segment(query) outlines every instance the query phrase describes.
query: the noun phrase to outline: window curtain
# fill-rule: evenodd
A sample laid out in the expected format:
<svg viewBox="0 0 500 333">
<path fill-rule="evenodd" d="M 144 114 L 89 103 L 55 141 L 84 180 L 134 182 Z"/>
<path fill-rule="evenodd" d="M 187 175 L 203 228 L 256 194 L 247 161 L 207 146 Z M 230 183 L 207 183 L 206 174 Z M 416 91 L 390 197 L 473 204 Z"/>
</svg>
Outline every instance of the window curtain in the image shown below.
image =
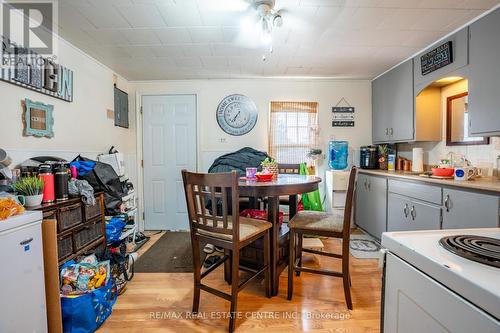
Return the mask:
<svg viewBox="0 0 500 333">
<path fill-rule="evenodd" d="M 313 148 L 317 148 L 318 142 L 318 102 L 271 102 L 270 107 L 269 148 L 268 153 L 279 163 L 299 163 L 306 162 L 308 152 Z"/>
</svg>

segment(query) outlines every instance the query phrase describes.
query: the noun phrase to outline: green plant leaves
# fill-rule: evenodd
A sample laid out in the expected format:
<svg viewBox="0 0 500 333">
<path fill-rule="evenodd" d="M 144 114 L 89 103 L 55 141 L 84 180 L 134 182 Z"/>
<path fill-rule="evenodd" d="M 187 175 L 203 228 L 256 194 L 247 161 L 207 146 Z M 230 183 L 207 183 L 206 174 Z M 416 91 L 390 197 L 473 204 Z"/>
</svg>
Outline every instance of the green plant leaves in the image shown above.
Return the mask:
<svg viewBox="0 0 500 333">
<path fill-rule="evenodd" d="M 22 195 L 29 196 L 38 195 L 43 193 L 44 184 L 43 180 L 42 180 L 37 177 L 24 177 L 19 180 L 15 182 L 12 186 L 18 193 Z"/>
</svg>

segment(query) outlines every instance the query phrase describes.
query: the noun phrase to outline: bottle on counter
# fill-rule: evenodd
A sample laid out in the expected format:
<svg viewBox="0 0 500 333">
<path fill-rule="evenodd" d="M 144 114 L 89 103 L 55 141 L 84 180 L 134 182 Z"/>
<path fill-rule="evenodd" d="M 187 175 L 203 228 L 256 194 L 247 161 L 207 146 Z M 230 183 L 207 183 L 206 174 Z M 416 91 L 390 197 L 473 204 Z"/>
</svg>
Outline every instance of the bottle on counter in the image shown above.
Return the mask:
<svg viewBox="0 0 500 333">
<path fill-rule="evenodd" d="M 52 170 L 52 166 L 49 164 L 40 164 L 38 171 L 38 176 L 44 183 L 43 195 L 42 200 L 43 203 L 51 203 L 55 201 L 54 177 Z"/>
<path fill-rule="evenodd" d="M 69 199 L 68 173 L 68 169 L 66 165 L 61 163 L 55 166 L 54 173 L 55 196 L 57 201 L 64 201 Z"/>
</svg>

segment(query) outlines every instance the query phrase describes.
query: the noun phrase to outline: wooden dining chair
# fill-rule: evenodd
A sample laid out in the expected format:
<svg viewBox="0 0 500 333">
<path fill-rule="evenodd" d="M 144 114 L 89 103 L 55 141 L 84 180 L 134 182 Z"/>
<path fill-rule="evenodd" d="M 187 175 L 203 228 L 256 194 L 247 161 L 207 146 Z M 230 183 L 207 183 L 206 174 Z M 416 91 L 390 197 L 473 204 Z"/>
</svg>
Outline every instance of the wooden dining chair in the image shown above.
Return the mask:
<svg viewBox="0 0 500 333">
<path fill-rule="evenodd" d="M 300 173 L 300 164 L 279 163 L 278 166 L 278 174 L 297 175 L 301 174 Z M 296 199 L 296 196 L 280 196 L 279 199 L 279 204 L 282 205 L 290 206 L 291 201 Z M 265 207 L 267 204 L 267 202 L 265 202 Z"/>
<path fill-rule="evenodd" d="M 300 173 L 300 164 L 291 164 L 279 163 L 278 166 L 278 173 L 281 174 L 295 174 L 299 175 Z"/>
<path fill-rule="evenodd" d="M 354 166 L 350 172 L 349 181 L 346 199 L 345 210 L 343 218 L 339 215 L 334 215 L 323 212 L 313 211 L 300 211 L 295 216 L 288 224 L 290 231 L 290 237 L 288 277 L 288 300 L 292 300 L 294 272 L 303 272 L 319 274 L 342 278 L 347 307 L 352 310 L 352 303 L 350 291 L 349 256 L 350 227 L 356 175 L 356 169 Z M 341 254 L 331 253 L 309 249 L 303 249 L 301 245 L 303 234 L 336 238 L 342 239 L 342 247 Z M 341 272 L 303 267 L 301 262 L 302 252 L 304 252 L 341 259 L 342 261 L 342 270 Z M 298 238 L 298 247 L 297 242 L 296 238 Z"/>
<path fill-rule="evenodd" d="M 268 222 L 239 216 L 239 197 L 238 176 L 236 172 L 211 174 L 193 173 L 183 170 L 182 173 L 187 204 L 191 237 L 194 271 L 194 290 L 192 312 L 197 313 L 199 309 L 201 289 L 231 302 L 230 309 L 229 332 L 233 332 L 235 327 L 235 316 L 237 305 L 237 294 L 252 280 L 260 274 L 264 272 L 265 292 L 267 297 L 271 297 L 270 286 L 270 229 L 272 225 Z M 255 270 L 239 266 L 239 254 L 241 249 L 259 238 L 263 238 L 264 250 L 263 266 Z M 218 290 L 201 283 L 202 279 L 226 261 L 230 259 L 231 281 L 231 290 L 230 294 Z M 200 242 L 212 244 L 225 249 L 229 253 L 201 274 Z M 249 278 L 241 282 L 239 280 L 239 268 L 253 274 Z M 230 216 L 228 213 L 230 204 L 232 207 Z"/>
</svg>

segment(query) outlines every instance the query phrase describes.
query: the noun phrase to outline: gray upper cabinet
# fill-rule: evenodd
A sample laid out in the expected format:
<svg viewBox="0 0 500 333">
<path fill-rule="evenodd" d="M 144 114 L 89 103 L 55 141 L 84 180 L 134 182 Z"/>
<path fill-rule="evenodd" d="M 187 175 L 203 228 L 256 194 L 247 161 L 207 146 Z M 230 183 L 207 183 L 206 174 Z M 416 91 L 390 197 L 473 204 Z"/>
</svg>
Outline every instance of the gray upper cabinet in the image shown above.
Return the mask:
<svg viewBox="0 0 500 333">
<path fill-rule="evenodd" d="M 414 140 L 414 105 L 415 103 L 413 85 L 413 60 L 408 60 L 376 79 L 372 83 L 372 92 L 373 126 L 372 130 L 373 136 L 373 142 L 377 143 L 392 142 L 405 142 Z"/>
<path fill-rule="evenodd" d="M 415 91 L 416 95 L 424 88 L 435 81 L 444 77 L 469 64 L 468 53 L 468 26 L 447 38 L 433 44 L 414 58 L 414 75 Z M 436 48 L 450 42 L 451 42 L 452 57 L 453 59 L 452 63 L 427 74 L 422 74 L 421 63 L 421 57 Z"/>
<path fill-rule="evenodd" d="M 373 236 L 379 239 L 381 238 L 381 234 L 386 231 L 386 216 L 387 194 L 387 179 L 382 177 L 371 176 L 363 174 L 359 174 L 357 179 L 356 196 L 356 210 L 355 221 L 358 226 Z"/>
<path fill-rule="evenodd" d="M 442 229 L 468 228 L 499 227 L 499 196 L 451 189 L 444 189 L 443 192 L 444 203 L 443 220 Z"/>
<path fill-rule="evenodd" d="M 500 135 L 500 8 L 470 25 L 469 53 L 470 64 L 469 81 L 469 105 L 470 121 L 469 126 L 471 134 L 480 136 L 495 135 Z"/>
<path fill-rule="evenodd" d="M 384 142 L 388 140 L 388 121 L 391 120 L 389 116 L 385 106 L 386 96 L 384 96 L 384 91 L 387 80 L 385 76 L 381 76 L 372 82 L 372 138 L 373 142 Z"/>
</svg>

